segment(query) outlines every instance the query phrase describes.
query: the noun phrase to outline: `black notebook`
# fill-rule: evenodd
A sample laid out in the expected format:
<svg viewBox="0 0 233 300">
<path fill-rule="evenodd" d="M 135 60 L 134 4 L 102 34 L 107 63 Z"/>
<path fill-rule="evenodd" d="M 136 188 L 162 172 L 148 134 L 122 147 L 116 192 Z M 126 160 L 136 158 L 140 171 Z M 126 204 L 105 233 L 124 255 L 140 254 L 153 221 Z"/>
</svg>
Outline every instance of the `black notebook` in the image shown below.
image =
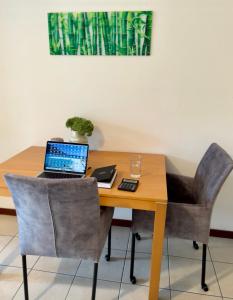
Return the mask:
<svg viewBox="0 0 233 300">
<path fill-rule="evenodd" d="M 110 165 L 112 166 L 108 166 L 95 169 L 91 175 L 91 177 L 95 177 L 96 178 L 98 183 L 98 187 L 107 188 L 111 188 L 112 185 L 115 179 L 117 173 L 116 169 L 116 165 Z"/>
</svg>

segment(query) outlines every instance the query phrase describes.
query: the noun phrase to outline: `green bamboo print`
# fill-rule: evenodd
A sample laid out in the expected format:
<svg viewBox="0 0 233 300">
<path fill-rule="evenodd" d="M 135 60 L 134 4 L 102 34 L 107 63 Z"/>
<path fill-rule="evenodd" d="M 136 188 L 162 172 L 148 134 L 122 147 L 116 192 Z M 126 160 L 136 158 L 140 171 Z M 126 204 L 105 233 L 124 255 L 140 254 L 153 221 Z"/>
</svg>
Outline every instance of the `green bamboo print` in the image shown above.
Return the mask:
<svg viewBox="0 0 233 300">
<path fill-rule="evenodd" d="M 111 33 L 109 21 L 108 17 L 108 13 L 106 12 L 104 12 L 103 15 L 105 27 L 107 38 L 108 43 L 108 47 L 109 55 L 113 54 L 112 53 L 112 44 Z"/>
<path fill-rule="evenodd" d="M 101 20 L 101 16 L 99 12 L 98 14 L 98 49 L 99 55 L 102 55 L 102 31 L 101 27 L 102 29 Z"/>
<path fill-rule="evenodd" d="M 117 14 L 117 55 L 121 55 L 121 14 L 119 11 Z"/>
<path fill-rule="evenodd" d="M 127 18 L 128 12 L 123 12 L 122 15 L 122 25 L 121 23 L 122 27 L 122 31 L 121 35 L 122 43 L 121 54 L 123 55 L 127 55 Z"/>
<path fill-rule="evenodd" d="M 122 12 L 81 12 L 77 13 L 73 12 L 63 13 L 49 13 L 48 16 L 49 43 L 50 50 L 50 54 L 55 55 L 150 55 L 151 51 L 152 17 L 152 11 L 124 11 Z"/>
<path fill-rule="evenodd" d="M 88 15 L 89 14 L 85 13 L 84 14 L 85 29 L 86 37 L 87 51 L 88 55 L 92 55 L 92 43 L 91 38 L 89 24 Z"/>
<path fill-rule="evenodd" d="M 111 31 L 112 35 L 112 55 L 116 55 L 117 43 L 116 45 L 117 39 L 117 16 L 116 12 L 113 12 L 111 16 L 111 23 L 112 33 Z"/>
<path fill-rule="evenodd" d="M 74 54 L 76 55 L 78 54 L 79 42 L 79 37 L 78 22 L 78 15 L 77 13 L 73 13 L 73 17 L 74 33 Z"/>
<path fill-rule="evenodd" d="M 84 55 L 87 54 L 86 44 L 85 37 L 86 39 L 85 30 L 85 26 L 84 15 L 83 13 L 79 13 L 78 17 L 79 19 L 79 39 L 80 51 L 80 55 Z"/>
<path fill-rule="evenodd" d="M 127 54 L 130 55 L 136 55 L 136 51 L 135 36 L 135 30 L 133 22 L 134 20 L 134 12 L 129 12 L 128 15 L 128 20 L 127 18 L 128 26 L 128 49 Z"/>
<path fill-rule="evenodd" d="M 49 29 L 49 34 L 50 50 L 51 54 L 57 55 L 61 55 L 62 54 L 62 50 L 60 42 L 59 27 L 58 18 L 58 14 L 48 14 L 48 19 L 49 25 L 50 31 Z"/>
<path fill-rule="evenodd" d="M 142 55 L 150 55 L 150 43 L 152 27 L 152 16 L 151 14 L 147 14 L 146 26 L 145 33 L 144 41 L 142 51 Z"/>
<path fill-rule="evenodd" d="M 109 43 L 108 36 L 107 28 L 104 16 L 104 13 L 100 13 L 100 17 L 101 27 L 103 35 L 104 46 L 105 50 L 105 55 L 110 55 L 109 47 Z"/>
<path fill-rule="evenodd" d="M 60 19 L 60 30 L 62 33 L 63 49 L 64 54 L 66 55 L 67 53 L 67 37 L 66 39 L 67 28 L 65 20 L 65 15 L 61 13 L 60 16 L 59 21 Z"/>
<path fill-rule="evenodd" d="M 92 20 L 92 39 L 93 51 L 93 55 L 97 55 L 97 42 L 98 36 L 97 29 L 98 31 L 97 26 L 97 13 L 93 13 Z"/>
<path fill-rule="evenodd" d="M 137 55 L 140 56 L 141 54 L 141 37 L 140 33 L 137 33 Z"/>
<path fill-rule="evenodd" d="M 69 47 L 68 54 L 74 55 L 76 51 L 75 48 L 75 43 L 74 28 L 73 19 L 73 15 L 72 13 L 68 13 L 68 31 L 69 43 Z"/>
</svg>

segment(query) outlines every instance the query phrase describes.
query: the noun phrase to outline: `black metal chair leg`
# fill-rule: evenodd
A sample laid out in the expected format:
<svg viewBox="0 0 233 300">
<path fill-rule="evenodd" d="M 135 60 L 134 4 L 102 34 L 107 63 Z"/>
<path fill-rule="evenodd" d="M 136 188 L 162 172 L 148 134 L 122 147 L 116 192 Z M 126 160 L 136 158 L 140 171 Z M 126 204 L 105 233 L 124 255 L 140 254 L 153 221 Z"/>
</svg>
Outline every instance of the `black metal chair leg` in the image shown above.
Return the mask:
<svg viewBox="0 0 233 300">
<path fill-rule="evenodd" d="M 136 234 L 133 233 L 132 236 L 131 254 L 130 269 L 130 280 L 132 284 L 136 284 L 136 277 L 134 275 L 134 267 L 135 251 L 135 242 Z"/>
<path fill-rule="evenodd" d="M 199 246 L 197 242 L 195 241 L 193 241 L 193 248 L 197 250 L 199 249 Z"/>
<path fill-rule="evenodd" d="M 94 263 L 94 267 L 93 278 L 92 293 L 92 297 L 91 300 L 95 300 L 96 292 L 97 281 L 98 267 L 98 263 Z"/>
<path fill-rule="evenodd" d="M 205 244 L 203 244 L 203 248 L 202 261 L 202 270 L 201 281 L 201 285 L 202 289 L 206 292 L 208 291 L 208 287 L 206 283 L 205 284 L 206 268 L 206 251 L 207 245 Z"/>
<path fill-rule="evenodd" d="M 27 268 L 26 255 L 22 255 L 22 259 L 23 273 L 24 289 L 25 300 L 29 300 L 28 289 L 27 271 Z"/>
<path fill-rule="evenodd" d="M 135 236 L 138 241 L 141 240 L 141 237 L 139 233 L 135 233 Z"/>
<path fill-rule="evenodd" d="M 110 227 L 108 235 L 108 252 L 105 257 L 106 261 L 110 261 L 111 255 L 111 227 Z"/>
</svg>

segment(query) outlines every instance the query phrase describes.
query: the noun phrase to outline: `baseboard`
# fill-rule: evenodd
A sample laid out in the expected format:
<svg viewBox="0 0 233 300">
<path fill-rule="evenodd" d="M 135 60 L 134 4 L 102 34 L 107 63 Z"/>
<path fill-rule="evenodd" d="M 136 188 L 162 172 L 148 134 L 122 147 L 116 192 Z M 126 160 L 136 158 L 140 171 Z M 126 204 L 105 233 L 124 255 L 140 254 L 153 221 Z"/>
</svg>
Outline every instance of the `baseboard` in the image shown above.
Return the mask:
<svg viewBox="0 0 233 300">
<path fill-rule="evenodd" d="M 220 230 L 216 229 L 211 229 L 210 232 L 210 236 L 224 238 L 233 239 L 233 231 Z M 127 227 L 131 227 L 132 221 L 130 220 L 117 219 L 113 219 L 112 224 L 112 225 L 116 226 Z M 16 216 L 16 212 L 15 209 L 0 208 L 0 215 L 7 215 Z"/>
<path fill-rule="evenodd" d="M 0 209 L 0 215 L 7 215 L 16 216 L 16 212 L 15 209 L 1 208 Z"/>
<path fill-rule="evenodd" d="M 112 221 L 112 225 L 116 226 L 127 227 L 131 227 L 132 221 L 130 220 L 117 219 L 113 219 Z"/>
<path fill-rule="evenodd" d="M 210 232 L 210 236 L 224 238 L 233 239 L 233 231 L 220 230 L 216 229 L 211 229 Z"/>
</svg>

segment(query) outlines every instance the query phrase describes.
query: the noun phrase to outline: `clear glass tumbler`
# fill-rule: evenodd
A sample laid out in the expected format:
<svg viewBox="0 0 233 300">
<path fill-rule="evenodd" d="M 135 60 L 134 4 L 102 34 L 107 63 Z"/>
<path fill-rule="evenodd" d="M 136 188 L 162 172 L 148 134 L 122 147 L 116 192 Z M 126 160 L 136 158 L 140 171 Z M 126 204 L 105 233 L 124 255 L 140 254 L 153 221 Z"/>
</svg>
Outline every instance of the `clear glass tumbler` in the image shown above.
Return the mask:
<svg viewBox="0 0 233 300">
<path fill-rule="evenodd" d="M 136 154 L 132 156 L 130 160 L 130 176 L 135 179 L 139 179 L 141 176 L 142 160 L 142 159 L 141 155 L 138 155 Z"/>
</svg>

